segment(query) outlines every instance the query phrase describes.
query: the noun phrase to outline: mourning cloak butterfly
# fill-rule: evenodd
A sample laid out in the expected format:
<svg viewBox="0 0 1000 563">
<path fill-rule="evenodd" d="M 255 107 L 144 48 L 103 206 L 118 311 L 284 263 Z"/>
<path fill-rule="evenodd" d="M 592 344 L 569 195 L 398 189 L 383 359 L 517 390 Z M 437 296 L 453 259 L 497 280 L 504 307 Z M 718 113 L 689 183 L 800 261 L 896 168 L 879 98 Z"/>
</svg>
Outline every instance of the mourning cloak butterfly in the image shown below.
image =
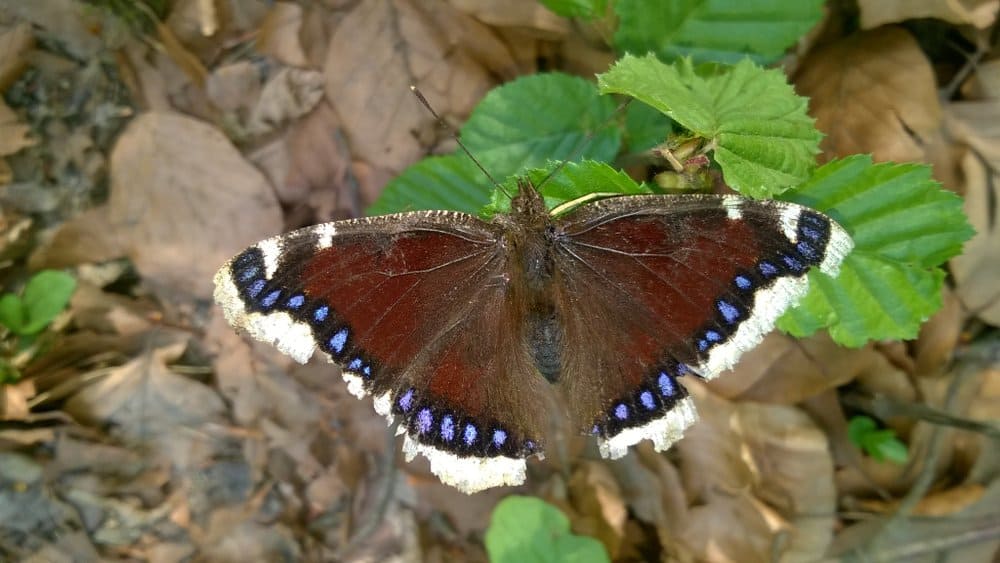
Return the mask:
<svg viewBox="0 0 1000 563">
<path fill-rule="evenodd" d="M 829 217 L 799 205 L 727 195 L 659 195 L 608 197 L 552 215 L 535 187 L 523 180 L 509 212 L 486 221 L 458 212 L 422 211 L 327 223 L 260 241 L 226 263 L 215 277 L 215 296 L 230 323 L 304 363 L 318 350 L 339 366 L 354 396 L 374 395 L 376 410 L 391 420 L 400 416 L 407 460 L 421 452 L 441 480 L 466 492 L 525 481 L 525 458 L 543 453 L 544 394 L 553 390 L 561 395 L 574 425 L 596 436 L 603 457 L 621 458 L 629 446 L 648 438 L 660 452 L 679 439 L 697 415 L 680 379 L 687 375 L 711 378 L 730 367 L 769 331 L 783 312 L 806 292 L 810 267 L 834 276 L 853 243 L 845 231 Z"/>
</svg>

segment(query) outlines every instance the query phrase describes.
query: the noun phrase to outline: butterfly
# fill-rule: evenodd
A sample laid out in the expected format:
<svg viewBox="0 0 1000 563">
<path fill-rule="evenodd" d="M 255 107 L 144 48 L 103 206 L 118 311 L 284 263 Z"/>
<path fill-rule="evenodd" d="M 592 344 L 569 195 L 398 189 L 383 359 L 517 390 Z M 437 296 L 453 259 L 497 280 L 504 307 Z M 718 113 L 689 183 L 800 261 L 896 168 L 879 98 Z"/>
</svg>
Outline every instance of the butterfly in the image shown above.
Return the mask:
<svg viewBox="0 0 1000 563">
<path fill-rule="evenodd" d="M 467 493 L 525 482 L 527 458 L 545 451 L 546 392 L 561 397 L 566 415 L 581 433 L 595 435 L 603 457 L 620 459 L 630 446 L 648 438 L 659 452 L 670 447 L 696 419 L 693 403 L 681 381 L 685 377 L 711 378 L 730 367 L 772 329 L 779 316 L 806 292 L 811 267 L 834 277 L 853 244 L 847 232 L 828 216 L 798 204 L 753 200 L 733 195 L 642 195 L 607 197 L 548 210 L 538 188 L 522 179 L 507 212 L 488 220 L 452 211 L 418 211 L 320 224 L 257 242 L 226 263 L 215 276 L 215 297 L 230 323 L 303 363 L 317 353 L 340 366 L 351 394 L 374 397 L 375 410 L 398 424 L 408 462 L 419 453 L 429 458 L 431 470 L 443 481 Z"/>
</svg>

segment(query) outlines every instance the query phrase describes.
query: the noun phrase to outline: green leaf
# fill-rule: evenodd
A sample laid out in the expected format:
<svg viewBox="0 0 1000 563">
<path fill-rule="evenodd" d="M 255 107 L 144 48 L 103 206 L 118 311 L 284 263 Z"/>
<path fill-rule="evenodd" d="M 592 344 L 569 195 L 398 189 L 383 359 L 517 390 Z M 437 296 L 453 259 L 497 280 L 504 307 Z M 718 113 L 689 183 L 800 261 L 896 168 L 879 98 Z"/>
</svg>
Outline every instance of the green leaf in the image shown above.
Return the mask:
<svg viewBox="0 0 1000 563">
<path fill-rule="evenodd" d="M 8 293 L 0 297 L 0 323 L 12 332 L 20 334 L 26 322 L 26 314 L 23 302 L 20 297 L 14 294 Z"/>
<path fill-rule="evenodd" d="M 816 270 L 810 272 L 810 291 L 797 307 L 787 312 L 778 322 L 779 328 L 796 336 L 806 336 L 828 325 L 834 341 L 847 346 L 859 346 L 872 339 L 907 339 L 915 337 L 921 324 L 941 306 L 940 291 L 945 275 L 938 265 L 960 252 L 962 244 L 974 234 L 963 212 L 961 199 L 932 180 L 928 166 L 917 164 L 873 164 L 870 155 L 857 155 L 828 163 L 820 168 L 808 182 L 794 191 L 785 193 L 782 198 L 826 212 L 839 222 L 852 236 L 856 247 L 842 265 L 836 281 Z"/>
<path fill-rule="evenodd" d="M 908 456 L 908 450 L 905 444 L 896 438 L 895 431 L 891 429 L 879 429 L 876 421 L 867 416 L 859 415 L 851 418 L 848 424 L 848 435 L 851 442 L 870 456 L 878 461 L 889 461 L 899 464 L 906 463 Z"/>
<path fill-rule="evenodd" d="M 602 162 L 588 160 L 578 163 L 552 163 L 546 168 L 532 169 L 526 172 L 526 178 L 539 188 L 550 210 L 564 203 L 586 197 L 591 194 L 647 194 L 652 193 L 648 186 L 636 182 L 626 174 Z M 510 211 L 510 199 L 507 194 L 517 194 L 517 178 L 510 178 L 502 184 L 504 191 L 494 190 L 490 204 L 482 214 L 486 217 Z"/>
<path fill-rule="evenodd" d="M 504 178 L 521 173 L 525 170 L 544 166 L 548 160 L 566 161 L 588 159 L 610 161 L 617 155 L 621 142 L 621 131 L 610 121 L 615 109 L 614 100 L 599 95 L 593 84 L 583 79 L 557 73 L 525 76 L 492 90 L 477 106 L 461 131 L 461 138 L 469 149 L 495 178 Z"/>
<path fill-rule="evenodd" d="M 626 56 L 605 73 L 597 76 L 601 93 L 619 93 L 631 96 L 659 110 L 696 135 L 706 139 L 715 150 L 714 157 L 723 172 L 726 183 L 743 194 L 758 198 L 771 196 L 805 180 L 815 167 L 815 156 L 821 136 L 806 113 L 807 99 L 795 95 L 782 73 L 776 70 L 764 70 L 745 60 L 730 68 L 718 70 L 705 76 L 697 74 L 690 60 L 685 59 L 668 66 L 650 55 L 642 58 Z"/>
<path fill-rule="evenodd" d="M 627 108 L 625 118 L 625 141 L 628 152 L 633 154 L 648 150 L 664 142 L 672 129 L 671 120 L 658 110 L 644 103 L 634 100 Z"/>
<path fill-rule="evenodd" d="M 621 51 L 642 54 L 652 51 L 665 60 L 688 56 L 700 62 L 708 61 L 733 63 L 749 55 L 761 63 L 774 61 L 822 19 L 822 0 L 789 1 L 785 0 L 746 0 L 738 3 L 728 0 L 619 0 L 614 6 L 619 18 L 619 26 L 614 39 L 616 47 Z"/>
<path fill-rule="evenodd" d="M 606 0 L 541 0 L 541 3 L 547 8 L 558 15 L 567 18 L 579 18 L 589 20 L 604 15 L 607 4 Z"/>
<path fill-rule="evenodd" d="M 400 175 L 389 182 L 376 202 L 367 210 L 367 214 L 374 215 L 408 211 L 432 209 L 447 209 L 475 213 L 488 202 L 492 185 L 488 177 L 464 154 L 442 156 L 426 158 L 409 167 Z"/>
<path fill-rule="evenodd" d="M 31 335 L 42 331 L 60 313 L 65 309 L 76 287 L 76 279 L 62 271 L 44 270 L 34 275 L 28 282 L 24 289 L 22 301 L 27 319 L 19 334 Z"/>
<path fill-rule="evenodd" d="M 485 544 L 491 562 L 495 563 L 598 562 L 610 561 L 602 544 L 594 538 L 573 535 L 570 531 L 569 521 L 563 513 L 556 508 L 536 498 L 521 496 L 509 496 L 501 501 L 495 508 L 485 536 Z"/>
</svg>

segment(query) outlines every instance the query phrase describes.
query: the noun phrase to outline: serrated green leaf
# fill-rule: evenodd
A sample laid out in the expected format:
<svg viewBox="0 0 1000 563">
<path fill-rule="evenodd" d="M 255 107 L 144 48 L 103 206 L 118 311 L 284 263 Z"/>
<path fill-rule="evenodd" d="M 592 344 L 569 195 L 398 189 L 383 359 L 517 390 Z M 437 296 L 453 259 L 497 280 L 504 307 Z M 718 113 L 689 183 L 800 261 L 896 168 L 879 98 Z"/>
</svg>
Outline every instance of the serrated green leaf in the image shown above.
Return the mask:
<svg viewBox="0 0 1000 563">
<path fill-rule="evenodd" d="M 50 270 L 44 270 L 34 275 L 25 286 L 22 299 L 26 317 L 26 321 L 18 334 L 35 334 L 42 330 L 60 313 L 65 309 L 76 287 L 76 280 L 70 275 L 60 271 Z"/>
<path fill-rule="evenodd" d="M 931 178 L 927 166 L 918 164 L 873 164 L 869 156 L 858 155 L 827 163 L 805 185 L 783 195 L 782 199 L 802 204 L 830 214 L 851 234 L 856 247 L 845 260 L 836 281 L 818 271 L 810 271 L 810 291 L 797 307 L 787 312 L 778 322 L 779 328 L 796 336 L 806 336 L 827 325 L 834 340 L 846 346 L 859 346 L 872 339 L 906 339 L 915 337 L 921 324 L 941 306 L 940 290 L 944 280 L 944 272 L 936 266 L 960 252 L 962 243 L 973 233 L 963 212 L 960 198 L 942 189 Z"/>
<path fill-rule="evenodd" d="M 588 20 L 601 16 L 606 12 L 607 0 L 541 0 L 541 3 L 547 8 L 558 15 L 567 18 L 579 18 Z"/>
<path fill-rule="evenodd" d="M 610 161 L 617 155 L 621 142 L 621 132 L 610 120 L 616 108 L 610 98 L 599 95 L 594 85 L 581 78 L 557 73 L 548 73 L 522 77 L 493 90 L 478 104 L 461 131 L 461 138 L 469 149 L 495 178 L 504 178 L 521 173 L 525 170 L 544 166 L 548 160 L 590 160 Z"/>
<path fill-rule="evenodd" d="M 738 2 L 727 0 L 619 0 L 614 6 L 619 18 L 619 27 L 615 35 L 615 45 L 621 51 L 642 54 L 652 51 L 665 60 L 688 56 L 700 61 L 734 63 L 749 55 L 759 62 L 771 62 L 779 57 L 822 18 L 822 0 L 810 0 L 791 2 L 784 0 L 749 0 Z"/>
<path fill-rule="evenodd" d="M 581 563 L 610 561 L 602 544 L 597 539 L 571 534 L 569 521 L 563 513 L 556 508 L 536 498 L 521 496 L 509 496 L 498 503 L 492 515 L 490 525 L 485 534 L 485 546 L 492 563 L 552 563 L 568 561 Z"/>
<path fill-rule="evenodd" d="M 761 69 L 746 59 L 726 70 L 705 76 L 697 74 L 690 60 L 685 59 L 668 66 L 652 56 L 641 57 L 625 56 L 607 72 L 598 76 L 601 93 L 617 93 L 629 95 L 659 110 L 696 135 L 706 139 L 715 150 L 714 157 L 722 170 L 726 183 L 743 194 L 758 198 L 772 196 L 806 179 L 815 167 L 815 156 L 821 136 L 806 113 L 807 100 L 794 94 L 781 71 Z"/>
<path fill-rule="evenodd" d="M 426 158 L 409 167 L 387 184 L 379 198 L 366 212 L 370 215 L 376 215 L 408 211 L 432 209 L 447 209 L 475 213 L 488 202 L 492 186 L 490 181 L 464 153 L 444 156 Z"/>
<path fill-rule="evenodd" d="M 578 163 L 551 163 L 548 167 L 528 170 L 525 175 L 532 184 L 539 187 L 548 208 L 552 209 L 564 203 L 582 198 L 592 194 L 647 194 L 652 192 L 648 186 L 636 182 L 626 174 L 602 162 L 586 160 Z M 510 198 L 507 194 L 517 194 L 517 178 L 510 178 L 502 184 L 503 190 L 495 190 L 491 198 L 491 202 L 483 214 L 487 217 L 500 213 L 510 212 Z"/>
<path fill-rule="evenodd" d="M 26 312 L 21 298 L 17 295 L 8 293 L 0 297 L 0 323 L 12 332 L 20 334 L 26 322 Z"/>
</svg>

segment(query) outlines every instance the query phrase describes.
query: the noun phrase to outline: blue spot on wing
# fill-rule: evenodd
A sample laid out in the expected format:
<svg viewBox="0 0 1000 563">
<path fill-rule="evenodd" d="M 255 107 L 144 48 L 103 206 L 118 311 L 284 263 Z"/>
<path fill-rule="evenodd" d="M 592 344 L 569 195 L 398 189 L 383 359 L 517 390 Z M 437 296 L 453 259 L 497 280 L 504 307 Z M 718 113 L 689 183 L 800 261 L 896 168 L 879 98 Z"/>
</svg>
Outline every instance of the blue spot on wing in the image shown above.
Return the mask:
<svg viewBox="0 0 1000 563">
<path fill-rule="evenodd" d="M 655 409 L 656 405 L 655 399 L 652 393 L 648 390 L 644 390 L 640 395 L 640 401 L 647 410 L 651 410 Z"/>
<path fill-rule="evenodd" d="M 269 308 L 275 304 L 279 298 L 281 293 L 281 289 L 276 289 L 267 294 L 261 301 L 261 306 L 265 308 Z"/>
<path fill-rule="evenodd" d="M 507 439 L 507 432 L 501 429 L 495 429 L 493 435 L 492 442 L 498 447 L 503 446 Z"/>
<path fill-rule="evenodd" d="M 727 323 L 732 324 L 736 322 L 741 316 L 741 312 L 735 305 L 723 300 L 719 300 L 717 303 L 717 308 Z"/>
<path fill-rule="evenodd" d="M 466 445 L 471 446 L 475 441 L 478 435 L 478 432 L 476 428 L 473 424 L 469 423 L 465 426 L 464 435 L 464 441 Z"/>
<path fill-rule="evenodd" d="M 454 423 L 451 415 L 446 415 L 442 418 L 441 427 L 441 435 L 445 440 L 451 442 L 454 438 Z"/>
<path fill-rule="evenodd" d="M 624 403 L 620 403 L 615 407 L 613 415 L 620 420 L 624 420 L 628 418 L 628 408 Z"/>
<path fill-rule="evenodd" d="M 338 355 L 342 353 L 348 340 L 349 332 L 347 328 L 343 328 L 329 338 L 329 345 L 331 350 Z"/>
<path fill-rule="evenodd" d="M 323 305 L 316 309 L 313 313 L 313 319 L 317 322 L 323 322 L 327 318 L 329 311 L 329 306 Z"/>
<path fill-rule="evenodd" d="M 401 410 L 405 412 L 412 408 L 413 404 L 414 388 L 409 388 L 398 400 L 398 404 Z"/>
<path fill-rule="evenodd" d="M 419 434 L 425 434 L 430 431 L 433 423 L 433 418 L 430 409 L 424 408 L 419 411 L 417 415 L 417 429 Z"/>
<path fill-rule="evenodd" d="M 663 396 L 667 397 L 671 397 L 675 394 L 676 390 L 674 382 L 668 374 L 661 372 L 658 381 L 658 385 Z"/>
<path fill-rule="evenodd" d="M 292 297 L 288 300 L 287 305 L 290 309 L 298 309 L 304 304 L 305 298 L 302 294 L 297 294 Z"/>
<path fill-rule="evenodd" d="M 266 285 L 266 281 L 263 279 L 258 279 L 252 283 L 249 287 L 247 291 L 251 298 L 255 298 L 259 295 Z"/>
</svg>

